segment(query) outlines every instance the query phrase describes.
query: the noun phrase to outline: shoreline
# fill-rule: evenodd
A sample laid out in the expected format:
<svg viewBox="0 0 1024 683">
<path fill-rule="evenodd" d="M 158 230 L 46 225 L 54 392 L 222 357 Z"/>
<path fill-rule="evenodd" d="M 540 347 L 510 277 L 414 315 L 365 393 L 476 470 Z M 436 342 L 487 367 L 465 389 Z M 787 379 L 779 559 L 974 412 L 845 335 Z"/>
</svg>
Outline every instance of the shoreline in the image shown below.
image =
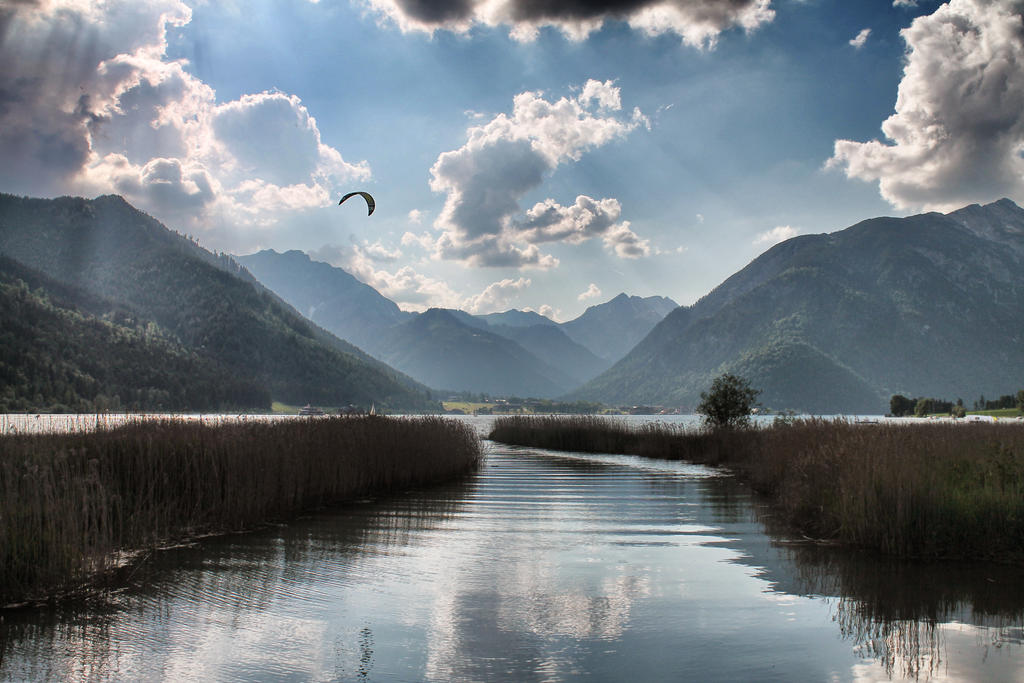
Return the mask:
<svg viewBox="0 0 1024 683">
<path fill-rule="evenodd" d="M 974 422 L 955 424 L 933 422 L 861 424 L 840 420 L 787 420 L 757 428 L 715 431 L 654 424 L 635 426 L 609 419 L 512 417 L 497 419 L 488 438 L 502 443 L 567 451 L 616 453 L 689 462 L 725 468 L 764 496 L 774 516 L 794 533 L 814 541 L 868 549 L 893 557 L 934 560 L 950 559 L 1024 563 L 1024 424 Z"/>
</svg>

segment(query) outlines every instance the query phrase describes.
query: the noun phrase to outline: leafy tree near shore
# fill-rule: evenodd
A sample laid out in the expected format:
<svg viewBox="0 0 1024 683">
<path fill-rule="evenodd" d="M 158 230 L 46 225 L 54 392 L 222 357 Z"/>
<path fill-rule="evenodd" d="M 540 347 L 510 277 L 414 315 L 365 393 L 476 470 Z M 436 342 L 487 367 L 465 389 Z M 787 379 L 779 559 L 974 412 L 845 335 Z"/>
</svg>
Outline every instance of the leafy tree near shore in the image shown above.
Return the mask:
<svg viewBox="0 0 1024 683">
<path fill-rule="evenodd" d="M 726 373 L 715 378 L 708 392 L 701 392 L 701 401 L 697 408 L 697 413 L 704 416 L 703 421 L 705 425 L 714 428 L 735 428 L 748 426 L 760 390 L 752 388 L 746 379 L 732 374 Z"/>
<path fill-rule="evenodd" d="M 952 414 L 954 406 L 953 402 L 945 401 L 940 399 L 925 397 L 921 397 L 916 401 L 913 413 L 916 417 L 923 417 L 934 414 Z"/>
<path fill-rule="evenodd" d="M 899 394 L 894 394 L 890 400 L 890 414 L 896 417 L 900 417 L 913 414 L 916 404 L 915 400 Z"/>
</svg>

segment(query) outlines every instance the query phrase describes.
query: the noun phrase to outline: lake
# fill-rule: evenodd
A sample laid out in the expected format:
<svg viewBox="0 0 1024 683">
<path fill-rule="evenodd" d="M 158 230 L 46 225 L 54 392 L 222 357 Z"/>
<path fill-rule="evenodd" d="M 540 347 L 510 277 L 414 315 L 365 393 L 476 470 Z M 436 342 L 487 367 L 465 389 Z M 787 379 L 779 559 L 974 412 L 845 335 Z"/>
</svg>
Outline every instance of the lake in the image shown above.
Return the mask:
<svg viewBox="0 0 1024 683">
<path fill-rule="evenodd" d="M 0 612 L 0 680 L 263 681 L 882 680 L 1024 681 L 1024 582 L 1020 568 L 999 565 L 900 562 L 789 538 L 771 527 L 771 517 L 742 483 L 705 467 L 622 456 L 573 455 L 486 443 L 486 459 L 478 472 L 456 483 L 353 504 L 261 530 L 157 552 L 133 574 L 126 588 L 77 605 Z M 489 419 L 465 417 L 483 431 Z"/>
</svg>

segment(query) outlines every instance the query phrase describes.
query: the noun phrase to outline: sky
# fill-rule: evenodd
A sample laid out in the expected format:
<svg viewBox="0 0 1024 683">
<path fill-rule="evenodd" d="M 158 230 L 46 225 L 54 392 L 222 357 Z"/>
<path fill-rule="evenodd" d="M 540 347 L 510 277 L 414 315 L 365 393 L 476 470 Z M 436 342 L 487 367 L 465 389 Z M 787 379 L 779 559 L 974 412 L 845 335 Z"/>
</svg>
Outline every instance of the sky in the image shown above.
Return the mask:
<svg viewBox="0 0 1024 683">
<path fill-rule="evenodd" d="M 566 321 L 621 292 L 691 304 L 777 242 L 797 235 L 837 231 L 871 217 L 953 209 L 1006 197 L 1024 204 L 1024 0 L 609 0 L 223 0 L 0 0 L 0 192 L 41 197 L 116 194 L 211 250 L 243 255 L 262 249 L 299 250 L 349 271 L 410 311 L 441 305 L 483 314 L 518 307 Z M 353 190 L 369 191 L 378 205 L 371 217 L 358 197 L 338 206 L 340 197 Z"/>
</svg>

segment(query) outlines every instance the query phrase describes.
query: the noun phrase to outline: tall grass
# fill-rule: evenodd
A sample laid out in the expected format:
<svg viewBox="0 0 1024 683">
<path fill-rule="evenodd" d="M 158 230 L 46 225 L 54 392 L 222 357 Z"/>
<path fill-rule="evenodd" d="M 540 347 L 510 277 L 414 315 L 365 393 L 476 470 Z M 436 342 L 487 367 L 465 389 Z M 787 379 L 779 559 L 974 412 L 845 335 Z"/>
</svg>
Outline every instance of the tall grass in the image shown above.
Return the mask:
<svg viewBox="0 0 1024 683">
<path fill-rule="evenodd" d="M 770 499 L 774 512 L 786 525 L 812 538 L 833 540 L 902 557 L 985 559 L 1024 562 L 1024 424 L 856 424 L 841 420 L 800 420 L 758 429 L 709 431 L 655 424 L 635 426 L 599 418 L 532 418 L 512 417 L 497 420 L 489 438 L 508 443 L 587 452 L 611 452 L 677 459 L 730 468 Z"/>
<path fill-rule="evenodd" d="M 280 421 L 241 421 L 218 425 L 172 420 L 138 422 L 90 433 L 0 436 L 0 605 L 46 596 L 82 587 L 122 561 L 126 553 L 201 534 L 247 529 L 261 522 L 286 518 L 302 511 L 360 496 L 449 478 L 476 466 L 481 455 L 479 439 L 468 425 L 440 418 L 390 418 L 372 416 Z"/>
</svg>

